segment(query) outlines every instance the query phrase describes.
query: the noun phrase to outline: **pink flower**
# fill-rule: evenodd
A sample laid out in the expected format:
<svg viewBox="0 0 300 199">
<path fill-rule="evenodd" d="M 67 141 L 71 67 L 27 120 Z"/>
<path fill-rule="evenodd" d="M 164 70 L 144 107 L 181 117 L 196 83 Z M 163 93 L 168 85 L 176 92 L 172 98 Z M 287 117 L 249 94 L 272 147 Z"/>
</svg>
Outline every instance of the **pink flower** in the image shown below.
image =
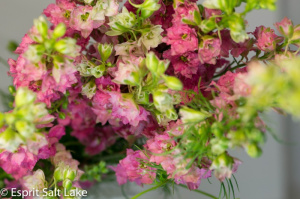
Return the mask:
<svg viewBox="0 0 300 199">
<path fill-rule="evenodd" d="M 3 151 L 0 155 L 0 166 L 6 173 L 10 174 L 17 180 L 26 175 L 33 169 L 37 161 L 38 160 L 36 156 L 29 152 L 28 152 L 27 148 L 23 147 L 20 147 L 16 153 L 12 153 L 7 151 Z"/>
<path fill-rule="evenodd" d="M 198 51 L 199 58 L 202 63 L 206 63 L 215 65 L 216 63 L 217 58 L 220 54 L 221 50 L 221 43 L 219 39 L 217 38 L 207 38 L 203 40 L 200 45 Z"/>
<path fill-rule="evenodd" d="M 70 27 L 81 32 L 81 35 L 85 38 L 86 38 L 90 35 L 93 30 L 93 29 L 97 28 L 103 24 L 105 22 L 103 21 L 97 21 L 92 19 L 91 17 L 91 13 L 93 9 L 93 7 L 89 6 L 80 6 L 73 10 L 72 14 L 71 12 Z"/>
<path fill-rule="evenodd" d="M 127 155 L 124 159 L 120 160 L 119 164 L 116 169 L 114 169 L 116 172 L 117 180 L 120 185 L 125 184 L 127 180 L 132 181 L 130 182 L 135 182 L 140 185 L 143 184 L 152 184 L 155 179 L 156 175 L 155 170 L 147 165 L 148 159 L 142 151 L 134 151 L 131 149 L 127 149 Z"/>
<path fill-rule="evenodd" d="M 192 78 L 192 75 L 197 73 L 198 70 L 200 65 L 200 61 L 196 52 L 188 52 L 181 55 L 179 55 L 171 56 L 171 51 L 169 50 L 167 51 L 165 51 L 163 55 L 164 57 L 165 58 L 170 60 L 174 69 L 175 74 L 181 74 L 181 75 L 186 77 L 187 78 Z"/>
<path fill-rule="evenodd" d="M 173 26 L 167 29 L 167 36 L 163 38 L 163 40 L 162 41 L 169 45 L 171 45 L 171 54 L 172 56 L 177 55 L 181 55 L 189 51 L 195 51 L 198 47 L 198 40 L 197 35 L 195 29 L 191 29 L 188 25 L 182 24 L 181 24 L 177 26 Z"/>
<path fill-rule="evenodd" d="M 34 42 L 27 33 L 26 35 L 25 33 L 24 37 L 23 37 L 21 42 L 15 51 L 16 54 L 23 54 L 27 49 L 29 45 L 34 43 Z"/>
<path fill-rule="evenodd" d="M 144 147 L 148 150 L 149 150 L 151 154 L 152 154 L 150 158 L 150 162 L 156 162 L 154 163 L 159 164 L 162 162 L 167 159 L 167 155 L 159 155 L 165 153 L 171 150 L 176 144 L 174 140 L 168 134 L 164 134 L 160 135 L 157 134 L 154 138 L 147 140 L 147 142 Z"/>
<path fill-rule="evenodd" d="M 49 21 L 53 24 L 56 25 L 60 23 L 63 23 L 67 25 L 65 26 L 69 26 L 69 22 L 71 14 L 71 13 L 76 7 L 76 3 L 68 0 L 56 0 L 56 4 L 49 4 L 47 8 L 46 9 L 45 8 L 43 13 L 47 16 Z"/>
<path fill-rule="evenodd" d="M 293 23 L 289 18 L 285 17 L 281 22 L 278 22 L 274 24 L 278 31 L 284 36 L 288 38 L 291 38 L 293 35 L 294 30 Z"/>
<path fill-rule="evenodd" d="M 273 29 L 264 27 L 265 26 L 260 26 L 258 27 L 257 27 L 254 33 L 253 33 L 257 40 L 256 44 L 259 49 L 263 51 L 274 51 L 276 48 L 276 46 L 279 41 L 279 37 L 275 34 Z"/>
<path fill-rule="evenodd" d="M 184 3 L 177 5 L 177 7 L 175 9 L 175 14 L 173 16 L 173 21 L 172 19 L 173 25 L 176 25 L 182 23 L 182 19 L 186 19 L 190 21 L 194 21 L 194 13 L 195 11 L 199 12 L 199 10 L 197 4 L 189 1 L 184 1 Z"/>
<path fill-rule="evenodd" d="M 172 26 L 172 21 L 174 12 L 174 8 L 173 8 L 172 4 L 168 5 L 165 5 L 163 2 L 161 8 L 152 15 L 150 19 L 151 19 L 151 23 L 155 25 L 161 25 L 164 30 L 164 33 L 166 33 L 166 29 Z"/>
</svg>

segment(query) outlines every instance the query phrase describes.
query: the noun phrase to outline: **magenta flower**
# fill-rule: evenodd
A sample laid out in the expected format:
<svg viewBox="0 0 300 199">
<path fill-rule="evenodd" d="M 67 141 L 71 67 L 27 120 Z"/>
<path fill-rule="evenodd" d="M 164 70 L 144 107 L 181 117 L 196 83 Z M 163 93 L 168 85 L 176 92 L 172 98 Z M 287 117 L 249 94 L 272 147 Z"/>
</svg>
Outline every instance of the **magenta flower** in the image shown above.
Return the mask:
<svg viewBox="0 0 300 199">
<path fill-rule="evenodd" d="M 181 55 L 179 55 L 171 56 L 171 51 L 169 50 L 170 51 L 165 51 L 163 55 L 164 57 L 165 58 L 170 60 L 172 64 L 174 71 L 175 74 L 180 74 L 185 77 L 188 78 L 192 78 L 192 75 L 197 73 L 198 70 L 201 64 L 200 65 L 200 61 L 196 52 L 188 52 Z"/>
<path fill-rule="evenodd" d="M 293 23 L 289 18 L 285 17 L 282 21 L 274 24 L 277 29 L 281 34 L 287 38 L 291 38 L 293 35 L 294 31 L 294 27 Z"/>
<path fill-rule="evenodd" d="M 28 152 L 27 148 L 23 147 L 20 147 L 16 153 L 12 153 L 7 151 L 4 151 L 0 153 L 0 166 L 6 173 L 10 174 L 17 180 L 28 174 L 34 167 L 37 161 L 38 160 L 36 156 L 29 152 Z"/>
</svg>

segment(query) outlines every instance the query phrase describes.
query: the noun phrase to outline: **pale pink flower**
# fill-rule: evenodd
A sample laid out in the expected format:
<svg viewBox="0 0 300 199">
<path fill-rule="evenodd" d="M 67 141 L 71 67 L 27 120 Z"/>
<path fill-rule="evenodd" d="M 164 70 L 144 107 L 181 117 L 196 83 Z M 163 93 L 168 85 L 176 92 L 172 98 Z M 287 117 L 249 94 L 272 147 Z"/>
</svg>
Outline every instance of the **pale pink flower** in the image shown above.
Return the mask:
<svg viewBox="0 0 300 199">
<path fill-rule="evenodd" d="M 253 33 L 257 40 L 256 44 L 259 49 L 263 51 L 274 51 L 276 48 L 277 43 L 279 42 L 279 38 L 275 33 L 273 29 L 264 27 L 265 26 L 260 26 L 258 27 L 257 27 L 254 33 Z"/>
<path fill-rule="evenodd" d="M 81 35 L 85 38 L 86 38 L 90 35 L 93 30 L 93 29 L 97 28 L 103 24 L 105 22 L 103 21 L 97 21 L 92 19 L 91 14 L 93 7 L 89 6 L 80 6 L 73 10 L 72 14 L 71 12 L 70 27 L 81 32 Z"/>
<path fill-rule="evenodd" d="M 221 50 L 221 43 L 219 39 L 217 38 L 207 38 L 203 40 L 199 47 L 198 52 L 199 58 L 202 63 L 206 63 L 215 65 L 218 57 L 219 57 Z"/>
</svg>

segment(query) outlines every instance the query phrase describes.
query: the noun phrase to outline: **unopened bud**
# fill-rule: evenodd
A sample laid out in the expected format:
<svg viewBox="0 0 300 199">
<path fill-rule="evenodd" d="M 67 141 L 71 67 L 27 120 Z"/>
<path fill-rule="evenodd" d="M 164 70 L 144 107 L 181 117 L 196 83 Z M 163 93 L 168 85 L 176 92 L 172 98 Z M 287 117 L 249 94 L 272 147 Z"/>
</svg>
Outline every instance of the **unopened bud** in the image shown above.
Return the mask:
<svg viewBox="0 0 300 199">
<path fill-rule="evenodd" d="M 179 114 L 181 115 L 181 119 L 183 122 L 184 123 L 188 123 L 192 122 L 193 123 L 197 123 L 202 121 L 207 118 L 211 116 L 211 114 L 207 112 L 202 110 L 203 111 L 199 111 L 186 107 L 182 107 L 180 110 Z"/>
<path fill-rule="evenodd" d="M 65 35 L 66 31 L 66 25 L 63 23 L 59 23 L 61 24 L 58 24 L 55 28 L 53 32 L 53 37 L 54 39 L 59 38 Z"/>
<path fill-rule="evenodd" d="M 64 179 L 63 183 L 63 187 L 64 187 L 66 191 L 69 191 L 72 187 L 73 184 L 71 180 L 69 179 Z"/>
<path fill-rule="evenodd" d="M 252 144 L 248 144 L 246 147 L 246 150 L 249 156 L 253 158 L 257 158 L 261 156 L 262 152 L 261 148 L 256 145 L 258 144 L 250 143 Z"/>
<path fill-rule="evenodd" d="M 109 57 L 111 56 L 113 49 L 113 45 L 111 44 L 104 43 L 106 44 L 99 44 L 98 46 L 98 50 L 100 55 L 103 62 L 106 62 Z"/>
<path fill-rule="evenodd" d="M 36 98 L 36 97 L 35 93 L 30 90 L 29 89 L 24 87 L 21 87 L 17 90 L 15 98 L 15 103 L 16 107 L 20 107 L 24 105 L 28 105 L 34 102 Z"/>
<path fill-rule="evenodd" d="M 177 78 L 173 76 L 169 76 L 163 75 L 163 79 L 164 79 L 166 84 L 168 87 L 169 88 L 173 90 L 180 91 L 178 90 L 182 90 L 183 86 L 182 82 Z"/>
<path fill-rule="evenodd" d="M 40 18 L 34 20 L 34 25 L 37 29 L 39 33 L 40 33 L 43 38 L 47 38 L 48 34 L 48 26 L 46 21 L 44 17 L 42 16 L 38 17 Z"/>
</svg>

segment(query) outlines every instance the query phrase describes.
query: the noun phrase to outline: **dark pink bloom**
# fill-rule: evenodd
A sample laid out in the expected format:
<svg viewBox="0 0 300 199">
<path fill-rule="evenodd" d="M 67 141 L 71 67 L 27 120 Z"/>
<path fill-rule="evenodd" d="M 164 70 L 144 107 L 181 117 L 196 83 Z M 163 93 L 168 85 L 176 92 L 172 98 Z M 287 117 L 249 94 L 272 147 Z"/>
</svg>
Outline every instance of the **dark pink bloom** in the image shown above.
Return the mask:
<svg viewBox="0 0 300 199">
<path fill-rule="evenodd" d="M 177 55 L 181 55 L 189 51 L 193 51 L 197 50 L 198 46 L 198 40 L 197 35 L 195 29 L 190 28 L 189 26 L 184 24 L 179 24 L 181 25 L 173 26 L 167 29 L 167 36 L 163 38 L 163 42 L 164 42 L 169 45 L 171 45 L 171 54 L 172 56 Z"/>
<path fill-rule="evenodd" d="M 28 152 L 27 148 L 23 147 L 20 147 L 16 153 L 12 153 L 7 151 L 3 151 L 0 155 L 0 166 L 6 173 L 10 174 L 17 180 L 26 175 L 33 169 L 38 159 L 35 155 L 29 152 Z"/>
<path fill-rule="evenodd" d="M 169 50 L 167 51 L 165 51 L 163 55 L 164 57 L 165 58 L 170 60 L 172 64 L 174 71 L 175 74 L 180 74 L 185 77 L 190 78 L 192 78 L 192 75 L 197 73 L 198 70 L 200 66 L 200 61 L 196 52 L 188 52 L 181 55 L 179 55 L 171 56 L 171 51 Z"/>
</svg>

